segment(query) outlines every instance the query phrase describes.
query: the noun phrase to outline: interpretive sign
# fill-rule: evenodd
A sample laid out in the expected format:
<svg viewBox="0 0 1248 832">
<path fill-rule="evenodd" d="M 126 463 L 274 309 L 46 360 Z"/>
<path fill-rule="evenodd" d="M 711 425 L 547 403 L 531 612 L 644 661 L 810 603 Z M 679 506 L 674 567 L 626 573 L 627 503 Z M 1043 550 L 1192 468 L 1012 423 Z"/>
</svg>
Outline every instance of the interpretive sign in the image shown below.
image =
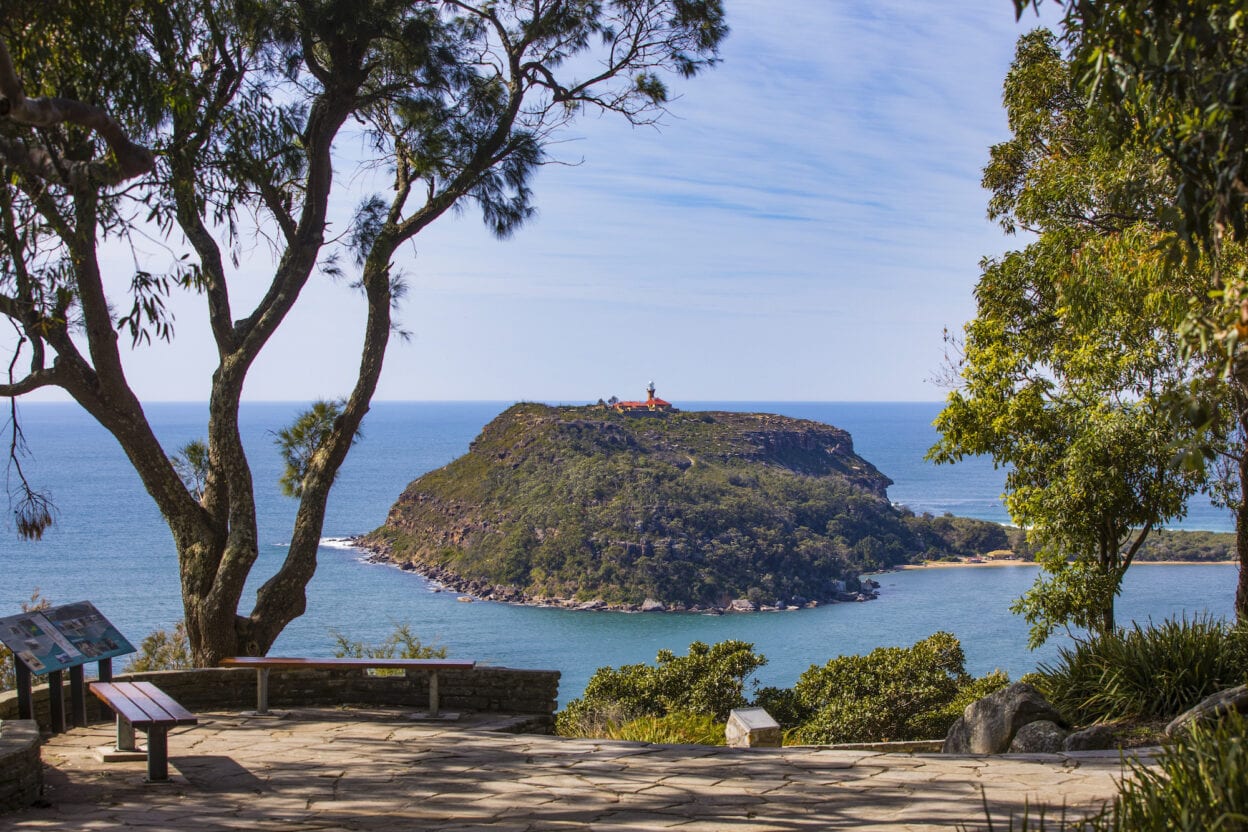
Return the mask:
<svg viewBox="0 0 1248 832">
<path fill-rule="evenodd" d="M 135 648 L 90 602 L 84 601 L 0 618 L 0 640 L 35 676 L 135 652 Z"/>
</svg>

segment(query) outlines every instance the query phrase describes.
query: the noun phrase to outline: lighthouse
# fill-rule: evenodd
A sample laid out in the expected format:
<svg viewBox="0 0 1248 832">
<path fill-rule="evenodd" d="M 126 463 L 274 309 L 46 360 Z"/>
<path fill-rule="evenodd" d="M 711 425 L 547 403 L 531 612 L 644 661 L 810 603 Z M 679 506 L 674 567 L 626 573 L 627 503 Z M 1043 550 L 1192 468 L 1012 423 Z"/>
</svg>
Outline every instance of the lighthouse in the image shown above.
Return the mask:
<svg viewBox="0 0 1248 832">
<path fill-rule="evenodd" d="M 669 402 L 657 397 L 655 384 L 652 380 L 646 389 L 648 398 L 644 401 L 616 401 L 612 406 L 619 413 L 639 414 L 646 413 L 662 413 L 676 410 Z"/>
</svg>

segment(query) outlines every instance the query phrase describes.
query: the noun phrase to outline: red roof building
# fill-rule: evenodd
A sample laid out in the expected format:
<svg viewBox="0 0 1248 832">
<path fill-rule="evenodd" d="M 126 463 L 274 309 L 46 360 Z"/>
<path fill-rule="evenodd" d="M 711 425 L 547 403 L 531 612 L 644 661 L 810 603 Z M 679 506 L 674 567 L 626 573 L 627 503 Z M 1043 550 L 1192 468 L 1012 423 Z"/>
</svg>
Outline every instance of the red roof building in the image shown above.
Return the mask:
<svg viewBox="0 0 1248 832">
<path fill-rule="evenodd" d="M 621 413 L 636 412 L 665 412 L 673 409 L 672 404 L 655 396 L 655 386 L 652 380 L 647 389 L 648 396 L 646 401 L 618 401 L 613 406 L 616 411 Z"/>
</svg>

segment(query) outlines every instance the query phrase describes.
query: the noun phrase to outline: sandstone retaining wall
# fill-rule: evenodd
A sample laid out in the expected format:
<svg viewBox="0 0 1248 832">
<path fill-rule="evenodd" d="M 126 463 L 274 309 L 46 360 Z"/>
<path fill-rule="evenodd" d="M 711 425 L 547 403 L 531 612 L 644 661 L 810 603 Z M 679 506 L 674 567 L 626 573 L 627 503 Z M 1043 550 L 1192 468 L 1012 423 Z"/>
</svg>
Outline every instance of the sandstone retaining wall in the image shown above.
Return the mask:
<svg viewBox="0 0 1248 832">
<path fill-rule="evenodd" d="M 269 680 L 269 705 L 274 709 L 314 706 L 350 705 L 423 709 L 428 705 L 429 673 L 415 670 L 410 675 L 374 676 L 363 670 L 271 670 Z M 560 672 L 483 666 L 468 670 L 438 670 L 441 709 L 533 715 L 540 724 L 553 724 Z M 121 674 L 114 680 L 149 680 L 192 711 L 255 709 L 256 701 L 256 672 L 251 669 L 228 669 L 224 668 Z M 42 726 L 50 724 L 47 686 L 34 688 L 35 715 Z M 18 715 L 16 692 L 0 693 L 0 719 L 16 719 Z M 89 695 L 89 714 L 96 715 L 99 702 Z M 69 685 L 63 687 L 66 711 L 69 715 Z"/>
<path fill-rule="evenodd" d="M 42 786 L 42 768 L 39 748 L 40 736 L 35 722 L 28 720 L 5 719 L 0 722 L 0 812 L 27 807 L 39 798 Z"/>
</svg>

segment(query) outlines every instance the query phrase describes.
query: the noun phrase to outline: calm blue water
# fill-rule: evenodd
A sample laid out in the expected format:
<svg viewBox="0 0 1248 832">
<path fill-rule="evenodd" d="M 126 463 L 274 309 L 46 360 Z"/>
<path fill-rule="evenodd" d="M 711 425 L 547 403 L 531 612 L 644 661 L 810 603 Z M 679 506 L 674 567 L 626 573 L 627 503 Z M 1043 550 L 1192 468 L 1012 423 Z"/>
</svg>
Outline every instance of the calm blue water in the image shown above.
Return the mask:
<svg viewBox="0 0 1248 832">
<path fill-rule="evenodd" d="M 391 568 L 359 562 L 356 552 L 331 543 L 321 548 L 319 569 L 309 589 L 309 611 L 289 626 L 273 649 L 273 654 L 330 655 L 334 629 L 360 640 L 379 641 L 399 623 L 407 623 L 426 640 L 448 646 L 452 655 L 512 666 L 563 670 L 562 701 L 578 695 L 595 667 L 653 660 L 660 647 L 683 651 L 691 640 L 743 639 L 754 643 L 771 661 L 757 676 L 763 684 L 790 685 L 809 664 L 886 645 L 907 645 L 941 628 L 961 638 L 973 673 L 1002 668 L 1015 677 L 1054 657 L 1056 644 L 1037 654 L 1026 651 L 1026 626 L 1008 612 L 1008 604 L 1034 581 L 1034 567 L 917 570 L 883 575 L 880 600 L 794 612 L 728 616 L 601 614 L 456 602 L 454 593 L 433 593 L 420 577 Z M 156 627 L 169 627 L 181 616 L 176 559 L 168 529 L 111 436 L 71 404 L 25 404 L 20 412 L 33 457 L 24 464 L 31 478 L 51 492 L 60 509 L 59 522 L 38 544 L 18 541 L 10 525 L 0 529 L 0 615 L 14 613 L 36 587 L 56 603 L 90 599 L 135 642 Z M 930 426 L 939 404 L 809 403 L 684 403 L 685 408 L 768 411 L 835 424 L 852 432 L 856 450 L 895 481 L 889 496 L 918 510 L 1008 521 L 999 499 L 1003 475 L 984 460 L 937 468 L 922 460 L 936 435 Z M 377 403 L 364 423 L 364 436 L 341 471 L 331 499 L 324 531 L 325 538 L 347 537 L 381 525 L 390 505 L 410 480 L 455 458 L 506 403 L 468 403 Z M 1140 566 L 1129 573 L 1119 609 L 1122 620 L 1200 613 L 1229 617 L 1232 612 L 1235 566 Z M 276 490 L 281 466 L 271 437 L 302 408 L 295 403 L 246 404 L 242 428 L 251 454 L 264 550 L 253 574 L 255 588 L 281 561 L 297 505 Z M 206 404 L 155 404 L 146 408 L 158 434 L 169 450 L 204 434 Z M 1203 504 L 1190 511 L 1184 527 L 1230 530 L 1226 513 Z"/>
</svg>

